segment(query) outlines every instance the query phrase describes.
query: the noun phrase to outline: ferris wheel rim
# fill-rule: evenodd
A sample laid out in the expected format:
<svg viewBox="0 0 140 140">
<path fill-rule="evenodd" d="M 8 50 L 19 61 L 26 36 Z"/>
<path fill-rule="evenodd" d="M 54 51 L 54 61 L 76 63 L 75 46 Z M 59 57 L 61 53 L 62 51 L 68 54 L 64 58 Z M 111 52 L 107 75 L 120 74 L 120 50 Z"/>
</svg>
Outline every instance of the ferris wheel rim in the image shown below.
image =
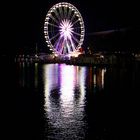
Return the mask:
<svg viewBox="0 0 140 140">
<path fill-rule="evenodd" d="M 79 22 L 80 27 L 77 27 L 80 29 L 80 33 L 75 33 L 77 32 L 72 31 L 72 33 L 78 36 L 79 34 L 79 40 L 76 40 L 76 38 L 72 38 L 77 42 L 76 50 L 82 46 L 84 40 L 85 30 L 84 22 L 82 17 L 79 11 L 75 6 L 70 3 L 65 2 L 62 2 L 58 3 L 52 6 L 47 13 L 44 24 L 44 31 L 46 42 L 48 46 L 50 49 L 51 50 L 55 53 L 59 53 L 54 47 L 51 41 L 54 38 L 50 38 L 49 33 L 49 28 L 48 26 L 50 25 L 55 27 L 56 28 L 61 28 L 55 24 L 53 24 L 49 23 L 50 18 L 52 18 L 55 23 L 59 23 L 60 19 L 58 19 L 62 17 L 59 17 L 60 15 L 59 16 L 57 15 L 58 16 L 57 19 L 56 19 L 52 16 L 52 12 L 53 13 L 57 14 L 55 12 L 56 9 L 60 8 L 64 7 L 63 8 L 67 7 L 69 10 L 70 11 L 71 9 L 71 12 L 74 11 L 74 15 L 73 16 L 77 15 L 75 16 L 78 17 L 78 20 L 73 23 L 73 25 L 77 23 L 75 22 Z M 69 20 L 69 16 L 68 19 L 67 18 L 67 17 L 64 18 L 64 19 Z M 56 34 L 57 37 L 60 34 Z M 67 21 L 70 22 L 72 21 Z M 55 36 L 54 37 L 55 39 Z"/>
</svg>

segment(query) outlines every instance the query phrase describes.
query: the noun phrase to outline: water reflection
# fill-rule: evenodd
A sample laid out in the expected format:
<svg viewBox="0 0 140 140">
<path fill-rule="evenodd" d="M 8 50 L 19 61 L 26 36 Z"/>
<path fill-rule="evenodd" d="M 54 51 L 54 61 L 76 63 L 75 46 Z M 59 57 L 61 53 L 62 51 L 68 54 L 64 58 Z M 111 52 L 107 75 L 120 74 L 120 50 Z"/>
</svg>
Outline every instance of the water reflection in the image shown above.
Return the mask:
<svg viewBox="0 0 140 140">
<path fill-rule="evenodd" d="M 38 72 L 39 67 L 39 64 L 37 63 L 29 63 L 21 62 L 17 64 L 16 67 L 16 71 L 18 75 L 18 79 L 19 77 L 18 81 L 19 87 L 26 87 L 30 88 L 31 87 L 38 88 L 38 84 L 39 78 L 38 80 L 39 76 L 39 70 Z"/>
<path fill-rule="evenodd" d="M 47 128 L 47 137 L 51 139 L 57 139 L 66 138 L 73 139 L 84 139 L 86 135 L 88 127 L 87 126 L 87 122 L 85 118 L 86 116 L 85 110 L 86 100 L 86 85 L 87 81 L 89 81 L 91 85 L 99 85 L 100 88 L 103 88 L 104 84 L 104 69 L 98 70 L 95 72 L 93 68 L 83 67 L 77 66 L 73 66 L 62 64 L 48 64 L 43 66 L 44 87 L 45 97 L 45 105 L 46 115 L 48 119 L 48 124 L 49 128 Z M 90 74 L 88 73 L 90 70 Z M 87 78 L 90 77 L 90 79 Z"/>
<path fill-rule="evenodd" d="M 89 100 L 93 103 L 95 102 L 92 98 L 98 91 L 104 89 L 104 80 L 106 69 L 104 68 L 93 67 L 81 66 L 76 66 L 61 64 L 48 64 L 40 65 L 36 63 L 34 64 L 23 63 L 19 63 L 17 67 L 17 71 L 19 76 L 19 85 L 23 88 L 27 87 L 33 89 L 32 91 L 35 92 L 34 88 L 39 90 L 35 90 L 41 92 L 38 94 L 45 96 L 45 101 L 44 106 L 46 122 L 45 127 L 45 135 L 46 139 L 54 139 L 52 140 L 63 139 L 86 139 L 88 133 L 89 127 L 90 122 L 88 118 L 87 108 L 87 104 L 91 104 Z M 43 90 L 44 93 L 42 93 L 42 88 Z M 95 116 L 96 114 L 92 115 Z"/>
<path fill-rule="evenodd" d="M 13 104 L 12 111 L 14 110 L 15 116 L 15 122 L 18 122 L 17 129 L 15 130 L 19 130 L 21 135 L 27 137 L 23 139 L 28 139 L 30 134 L 30 139 L 32 139 L 38 135 L 39 138 L 35 138 L 40 140 L 40 134 L 43 139 L 51 139 L 55 140 L 68 139 L 76 140 L 81 139 L 87 140 L 91 139 L 120 139 L 120 133 L 128 134 L 132 130 L 129 123 L 127 122 L 126 117 L 130 120 L 132 119 L 130 114 L 134 113 L 133 109 L 137 106 L 132 106 L 135 98 L 134 97 L 137 93 L 137 89 L 139 89 L 139 65 L 136 71 L 133 67 L 130 69 L 123 69 L 114 67 L 112 68 L 101 68 L 93 66 L 72 66 L 61 64 L 46 64 L 22 63 L 16 63 L 16 76 L 11 76 L 14 77 L 17 85 L 15 91 L 7 95 L 8 99 L 10 99 L 11 103 L 5 102 L 9 105 Z M 3 79 L 6 85 L 8 85 L 9 79 Z M 6 72 L 3 73 L 9 73 L 9 65 Z M 127 133 L 123 133 L 125 129 L 128 130 Z M 25 129 L 21 128 L 24 126 Z M 11 98 L 8 97 L 10 95 Z M 9 117 L 9 113 L 7 116 Z"/>
<path fill-rule="evenodd" d="M 47 134 L 48 138 L 57 139 L 63 139 L 65 135 L 66 140 L 68 138 L 75 139 L 79 137 L 85 137 L 86 129 L 86 123 L 83 119 L 85 115 L 84 110 L 84 104 L 85 106 L 84 99 L 85 90 L 84 88 L 86 67 L 82 67 L 82 68 L 74 66 L 68 66 L 63 64 L 59 65 L 57 64 L 53 65 L 52 64 L 48 65 L 44 65 L 43 69 L 44 71 L 44 82 L 46 102 L 45 105 L 47 118 L 49 119 L 49 130 L 47 130 L 49 134 Z"/>
<path fill-rule="evenodd" d="M 93 89 L 94 87 L 94 90 L 99 89 L 100 90 L 104 89 L 104 81 L 106 70 L 106 68 L 100 68 L 93 66 L 95 67 L 89 67 L 87 75 L 89 80 L 87 80 L 87 84 L 88 82 L 87 87 L 88 85 L 89 89 Z"/>
</svg>

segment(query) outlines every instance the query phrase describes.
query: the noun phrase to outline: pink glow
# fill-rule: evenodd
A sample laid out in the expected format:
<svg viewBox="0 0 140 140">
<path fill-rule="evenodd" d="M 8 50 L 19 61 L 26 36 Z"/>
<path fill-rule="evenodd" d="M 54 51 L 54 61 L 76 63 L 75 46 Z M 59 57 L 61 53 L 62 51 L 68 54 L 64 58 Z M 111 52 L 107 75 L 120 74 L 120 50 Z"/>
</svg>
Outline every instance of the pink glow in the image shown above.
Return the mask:
<svg viewBox="0 0 140 140">
<path fill-rule="evenodd" d="M 59 25 L 60 29 L 60 31 L 61 37 L 65 37 L 63 38 L 65 39 L 69 38 L 70 39 L 72 35 L 73 28 L 71 27 L 73 26 L 71 22 L 68 20 L 64 20 L 60 23 L 60 27 Z"/>
</svg>

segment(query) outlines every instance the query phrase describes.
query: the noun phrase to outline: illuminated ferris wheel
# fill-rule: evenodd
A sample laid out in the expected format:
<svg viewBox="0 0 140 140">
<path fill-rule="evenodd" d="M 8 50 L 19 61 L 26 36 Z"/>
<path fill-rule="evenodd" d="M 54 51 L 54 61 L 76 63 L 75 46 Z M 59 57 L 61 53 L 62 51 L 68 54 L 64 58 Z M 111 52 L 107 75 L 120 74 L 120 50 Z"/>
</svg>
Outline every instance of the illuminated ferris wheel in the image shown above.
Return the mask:
<svg viewBox="0 0 140 140">
<path fill-rule="evenodd" d="M 61 55 L 71 54 L 76 52 L 80 49 L 82 44 L 83 44 L 85 31 L 83 19 L 80 13 L 76 7 L 69 3 L 65 2 L 60 2 L 62 3 L 55 4 L 48 12 L 45 19 L 44 28 L 44 32 L 45 38 L 49 48 L 53 51 L 53 53 Z"/>
</svg>

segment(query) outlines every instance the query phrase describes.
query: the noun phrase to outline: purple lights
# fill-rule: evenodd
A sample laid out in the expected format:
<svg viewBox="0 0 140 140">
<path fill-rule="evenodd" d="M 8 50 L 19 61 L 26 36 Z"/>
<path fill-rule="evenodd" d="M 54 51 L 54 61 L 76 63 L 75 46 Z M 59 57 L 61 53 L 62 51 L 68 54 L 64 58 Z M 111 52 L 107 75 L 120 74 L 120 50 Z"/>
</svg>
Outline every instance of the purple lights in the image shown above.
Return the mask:
<svg viewBox="0 0 140 140">
<path fill-rule="evenodd" d="M 73 37 L 73 32 L 72 34 L 73 30 L 73 26 L 71 21 L 70 23 L 70 20 L 64 19 L 60 24 L 59 29 L 60 27 L 59 33 L 60 31 L 60 36 L 55 48 L 56 48 L 57 51 L 62 54 L 66 54 L 71 52 L 77 49 L 74 47 L 76 47 L 72 39 Z"/>
<path fill-rule="evenodd" d="M 63 20 L 60 24 L 60 31 L 61 37 L 65 37 L 63 38 L 65 39 L 69 38 L 70 39 L 72 35 L 73 28 L 71 27 L 73 26 L 71 22 L 70 21 L 66 19 L 67 20 Z"/>
<path fill-rule="evenodd" d="M 46 41 L 47 44 L 51 51 L 52 49 L 53 51 L 53 53 L 59 55 L 67 55 L 71 56 L 77 54 L 79 54 L 79 49 L 83 43 L 85 30 L 84 28 L 84 24 L 83 19 L 80 13 L 76 7 L 69 3 L 65 2 L 60 2 L 62 3 L 55 4 L 48 12 L 45 19 L 44 28 L 44 33 Z"/>
</svg>

